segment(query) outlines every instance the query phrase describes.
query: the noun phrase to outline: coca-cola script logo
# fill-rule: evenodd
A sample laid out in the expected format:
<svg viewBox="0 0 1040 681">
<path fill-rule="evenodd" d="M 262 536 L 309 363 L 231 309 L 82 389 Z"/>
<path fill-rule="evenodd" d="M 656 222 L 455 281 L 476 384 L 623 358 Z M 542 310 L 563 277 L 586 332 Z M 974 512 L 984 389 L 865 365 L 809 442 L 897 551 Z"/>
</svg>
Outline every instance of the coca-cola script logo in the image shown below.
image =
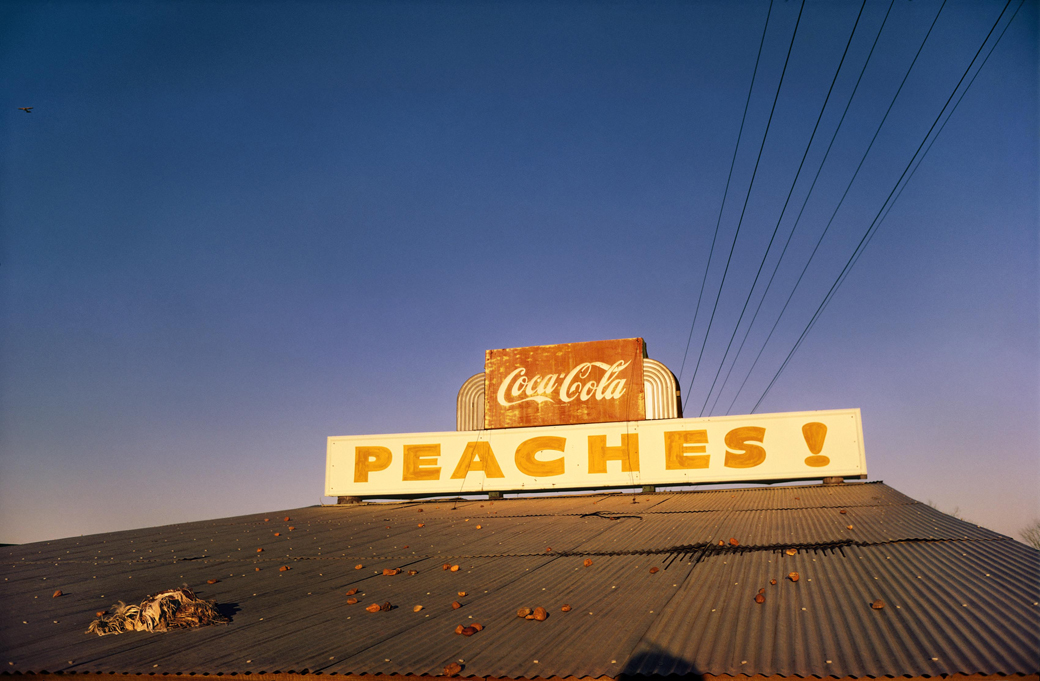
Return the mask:
<svg viewBox="0 0 1040 681">
<path fill-rule="evenodd" d="M 536 402 L 569 403 L 576 399 L 583 402 L 593 399 L 598 401 L 619 399 L 626 393 L 626 379 L 617 377 L 632 361 L 618 361 L 611 365 L 597 361 L 580 363 L 567 372 L 556 374 L 538 375 L 528 378 L 525 367 L 518 367 L 508 374 L 498 389 L 496 397 L 499 404 L 506 407 L 530 401 Z M 598 380 L 592 377 L 599 373 L 594 368 L 604 372 Z"/>
</svg>

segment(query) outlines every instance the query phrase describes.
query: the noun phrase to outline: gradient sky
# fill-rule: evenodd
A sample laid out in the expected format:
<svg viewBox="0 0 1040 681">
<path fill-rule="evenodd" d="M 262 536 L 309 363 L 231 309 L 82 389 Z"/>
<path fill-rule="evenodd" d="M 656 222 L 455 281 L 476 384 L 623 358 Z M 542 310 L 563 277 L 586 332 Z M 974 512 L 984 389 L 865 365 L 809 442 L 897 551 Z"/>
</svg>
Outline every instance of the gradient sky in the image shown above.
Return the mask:
<svg viewBox="0 0 1040 681">
<path fill-rule="evenodd" d="M 0 5 L 0 542 L 20 542 L 311 505 L 322 501 L 326 436 L 453 430 L 457 389 L 482 366 L 485 349 L 642 336 L 652 356 L 680 374 L 689 417 L 701 410 L 855 21 L 861 3 L 809 0 L 805 6 L 751 192 L 746 194 L 801 3 L 775 0 L 688 363 L 683 358 L 767 13 L 768 2 L 6 2 Z M 870 478 L 1009 535 L 1040 516 L 1040 243 L 1038 239 L 1038 3 L 1027 0 L 848 278 L 758 409 L 759 413 L 861 407 Z M 778 329 L 732 409 L 744 414 L 753 408 L 903 171 L 1006 3 L 949 0 Z M 897 0 L 761 312 L 715 413 L 724 413 L 857 166 L 940 6 L 939 0 Z M 888 0 L 869 0 L 777 237 L 785 240 L 888 8 Z M 746 195 L 747 207 L 697 379 L 688 386 Z M 979 61 L 1019 4 L 1013 0 Z"/>
</svg>

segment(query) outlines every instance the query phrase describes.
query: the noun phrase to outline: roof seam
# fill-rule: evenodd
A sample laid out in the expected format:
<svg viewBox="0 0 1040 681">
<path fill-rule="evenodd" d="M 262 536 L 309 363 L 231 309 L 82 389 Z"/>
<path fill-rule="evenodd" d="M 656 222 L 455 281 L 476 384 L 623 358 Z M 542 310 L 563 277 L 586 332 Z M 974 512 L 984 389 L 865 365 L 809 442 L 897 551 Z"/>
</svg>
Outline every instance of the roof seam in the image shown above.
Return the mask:
<svg viewBox="0 0 1040 681">
<path fill-rule="evenodd" d="M 680 510 L 640 511 L 637 515 L 669 515 L 719 513 L 733 514 L 738 513 L 760 513 L 764 511 L 796 511 L 838 509 L 861 508 L 879 508 L 924 505 L 916 502 L 907 502 L 876 504 L 842 504 L 831 506 L 823 506 L 815 505 L 811 506 L 764 508 L 732 509 L 717 508 Z M 614 517 L 632 517 L 632 515 L 620 512 L 601 511 L 594 513 L 563 512 L 557 513 L 535 513 L 494 515 L 493 519 L 515 518 L 560 517 L 601 517 L 607 519 Z"/>
<path fill-rule="evenodd" d="M 556 557 L 617 556 L 640 555 L 661 555 L 675 553 L 691 554 L 700 550 L 710 555 L 737 554 L 768 551 L 781 551 L 792 548 L 807 550 L 824 550 L 843 547 L 872 547 L 899 544 L 978 543 L 989 542 L 1016 542 L 1012 537 L 1001 536 L 988 538 L 909 538 L 884 541 L 862 541 L 850 540 L 814 543 L 801 543 L 795 542 L 764 545 L 719 546 L 710 543 L 685 544 L 653 549 L 610 551 L 555 551 L 551 554 L 536 552 L 449 554 L 399 556 L 395 555 L 367 556 L 358 555 L 344 556 L 294 556 L 271 560 L 261 561 L 270 564 L 277 563 L 311 561 L 352 561 L 360 559 L 371 560 L 408 560 L 415 562 L 435 558 L 455 558 L 536 557 L 550 555 Z M 154 565 L 167 564 L 166 561 L 114 561 L 103 563 L 107 565 Z M 213 559 L 224 564 L 241 563 L 256 564 L 256 559 Z M 19 561 L 18 565 L 52 565 L 53 561 Z M 74 565 L 101 562 L 65 560 L 62 564 Z"/>
</svg>

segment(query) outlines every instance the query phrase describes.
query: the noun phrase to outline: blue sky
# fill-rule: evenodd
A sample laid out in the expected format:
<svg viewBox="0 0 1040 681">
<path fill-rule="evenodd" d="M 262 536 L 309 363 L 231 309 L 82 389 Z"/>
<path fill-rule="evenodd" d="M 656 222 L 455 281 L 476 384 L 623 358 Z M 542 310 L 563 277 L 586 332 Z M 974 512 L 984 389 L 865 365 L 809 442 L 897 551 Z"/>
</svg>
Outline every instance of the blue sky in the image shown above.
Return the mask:
<svg viewBox="0 0 1040 681">
<path fill-rule="evenodd" d="M 652 356 L 680 374 L 691 417 L 705 400 L 859 12 L 861 3 L 805 2 L 775 0 L 724 210 L 722 200 L 769 3 L 322 2 L 6 2 L 0 11 L 0 542 L 20 542 L 314 504 L 322 500 L 326 436 L 453 430 L 456 392 L 492 348 L 642 336 Z M 758 409 L 763 412 L 861 407 L 870 478 L 1010 535 L 1040 515 L 1040 277 L 1038 273 L 1038 4 L 1027 0 L 854 268 Z M 731 412 L 747 413 L 758 400 L 893 188 L 1006 3 L 948 0 L 788 309 Z M 938 0 L 896 0 L 869 64 L 716 412 L 724 413 L 861 159 L 941 4 Z M 776 239 L 786 240 L 890 3 L 868 0 Z M 740 230 L 693 389 L 688 385 L 738 222 Z M 717 221 L 720 232 L 686 366 L 684 352 Z M 749 185 L 796 21 L 798 29 L 750 193 Z M 1013 0 L 975 66 L 1020 4 Z M 766 278 L 779 254 L 780 240 L 767 257 Z"/>
</svg>

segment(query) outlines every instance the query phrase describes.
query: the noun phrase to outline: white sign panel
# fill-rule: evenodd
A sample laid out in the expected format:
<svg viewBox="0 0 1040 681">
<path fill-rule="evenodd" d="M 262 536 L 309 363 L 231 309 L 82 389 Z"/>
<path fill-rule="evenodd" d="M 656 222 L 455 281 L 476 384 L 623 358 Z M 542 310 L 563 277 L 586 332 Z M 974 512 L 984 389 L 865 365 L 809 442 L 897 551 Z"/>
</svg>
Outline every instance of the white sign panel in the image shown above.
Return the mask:
<svg viewBox="0 0 1040 681">
<path fill-rule="evenodd" d="M 674 419 L 451 432 L 328 437 L 325 495 L 330 496 L 386 496 L 416 494 L 461 494 L 494 491 L 530 491 L 722 482 L 800 480 L 837 476 L 863 478 L 867 474 L 859 409 L 691 419 Z"/>
</svg>

